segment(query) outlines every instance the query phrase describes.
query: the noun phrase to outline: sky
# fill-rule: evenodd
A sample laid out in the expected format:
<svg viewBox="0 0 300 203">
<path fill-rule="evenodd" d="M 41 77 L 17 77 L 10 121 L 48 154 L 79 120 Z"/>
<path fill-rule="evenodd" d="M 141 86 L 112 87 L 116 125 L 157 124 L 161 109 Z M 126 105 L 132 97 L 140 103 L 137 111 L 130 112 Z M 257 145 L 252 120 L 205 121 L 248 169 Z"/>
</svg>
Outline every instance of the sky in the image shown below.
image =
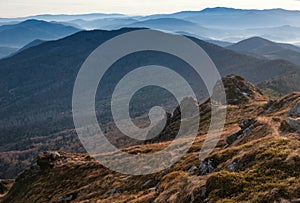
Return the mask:
<svg viewBox="0 0 300 203">
<path fill-rule="evenodd" d="M 259 9 L 282 8 L 290 10 L 300 10 L 300 0 L 0 0 L 0 17 L 20 17 L 41 14 L 71 14 L 94 13 L 119 13 L 133 15 L 144 15 L 162 13 L 170 13 L 187 10 L 201 10 L 208 7 L 226 7 L 248 9 Z"/>
</svg>

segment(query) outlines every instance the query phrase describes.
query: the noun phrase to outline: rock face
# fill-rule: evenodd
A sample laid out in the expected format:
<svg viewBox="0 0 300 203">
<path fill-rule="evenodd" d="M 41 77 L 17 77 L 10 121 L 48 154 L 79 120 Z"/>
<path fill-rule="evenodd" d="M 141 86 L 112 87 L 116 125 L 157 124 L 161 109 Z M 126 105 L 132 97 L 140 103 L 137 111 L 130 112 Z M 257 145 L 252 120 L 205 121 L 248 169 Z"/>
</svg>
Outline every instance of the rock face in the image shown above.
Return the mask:
<svg viewBox="0 0 300 203">
<path fill-rule="evenodd" d="M 242 129 L 238 131 L 238 132 L 231 135 L 226 138 L 226 143 L 229 145 L 233 144 L 236 140 L 240 139 L 243 135 L 251 131 L 255 126 L 256 120 L 254 119 L 249 119 L 247 118 L 243 120 L 239 125 L 240 128 Z"/>
<path fill-rule="evenodd" d="M 226 95 L 226 101 L 215 101 L 215 102 L 223 104 L 236 105 L 242 104 L 248 102 L 252 100 L 257 100 L 255 101 L 262 100 L 266 100 L 266 97 L 264 97 L 261 91 L 252 84 L 248 82 L 241 77 L 236 75 L 231 75 L 222 79 L 222 81 Z M 220 91 L 222 90 L 221 87 L 221 82 L 219 81 L 216 85 L 214 89 L 214 94 L 221 94 Z M 218 96 L 215 97 L 218 98 Z"/>
<path fill-rule="evenodd" d="M 300 103 L 296 104 L 291 110 L 290 109 L 289 116 L 295 118 L 300 117 Z"/>
<path fill-rule="evenodd" d="M 198 166 L 201 175 L 204 175 L 212 172 L 215 168 L 213 165 L 213 160 L 210 159 L 200 162 L 199 167 Z"/>
<path fill-rule="evenodd" d="M 57 201 L 58 202 L 71 202 L 71 201 L 76 199 L 77 195 L 77 194 L 75 191 L 74 193 L 68 194 L 63 195 L 58 198 Z"/>
<path fill-rule="evenodd" d="M 296 133 L 300 133 L 300 103 L 298 103 L 293 107 L 292 107 L 290 111 L 288 113 L 288 117 L 284 120 L 281 123 L 280 130 L 284 132 Z"/>
<path fill-rule="evenodd" d="M 49 151 L 50 152 L 45 152 L 41 154 L 37 157 L 37 164 L 41 169 L 42 170 L 50 169 L 53 168 L 53 161 L 57 160 L 61 155 L 57 152 L 53 152 Z"/>
<path fill-rule="evenodd" d="M 288 132 L 292 133 L 297 132 L 295 133 L 300 133 L 300 118 L 296 119 L 289 117 L 286 118 L 286 119 L 281 122 L 280 130 L 284 132 Z"/>
<path fill-rule="evenodd" d="M 210 173 L 214 171 L 216 167 L 216 164 L 215 164 L 213 159 L 208 159 L 201 161 L 199 165 L 198 166 L 194 166 L 190 168 L 188 172 L 190 176 L 191 175 L 197 174 L 201 175 L 205 175 Z"/>
<path fill-rule="evenodd" d="M 211 105 L 223 105 L 227 104 L 232 105 L 242 105 L 246 103 L 261 101 L 268 101 L 268 99 L 263 95 L 259 89 L 249 82 L 248 82 L 241 77 L 236 75 L 230 75 L 225 77 L 215 85 L 214 90 L 212 97 L 202 104 L 200 105 L 195 101 L 191 98 L 187 98 L 182 101 L 182 106 L 187 109 L 194 109 L 187 106 L 191 105 L 198 105 L 200 110 L 201 122 L 205 122 L 202 118 L 207 118 L 208 123 L 210 118 Z M 181 120 L 181 114 L 180 109 L 178 106 L 173 113 L 173 115 L 167 114 L 167 122 L 165 127 L 163 131 L 157 136 L 151 139 L 146 140 L 145 144 L 167 141 L 175 139 L 176 135 L 177 135 Z M 250 130 L 254 126 L 249 126 L 253 123 L 248 124 L 245 118 L 245 126 L 240 128 L 243 129 L 235 135 L 232 136 L 232 143 L 238 137 L 242 134 Z M 223 85 L 225 90 L 226 96 L 226 101 L 220 101 L 214 100 L 220 98 L 216 95 L 221 95 L 220 91 L 223 90 Z M 192 118 L 195 114 L 191 111 L 188 115 Z"/>
</svg>

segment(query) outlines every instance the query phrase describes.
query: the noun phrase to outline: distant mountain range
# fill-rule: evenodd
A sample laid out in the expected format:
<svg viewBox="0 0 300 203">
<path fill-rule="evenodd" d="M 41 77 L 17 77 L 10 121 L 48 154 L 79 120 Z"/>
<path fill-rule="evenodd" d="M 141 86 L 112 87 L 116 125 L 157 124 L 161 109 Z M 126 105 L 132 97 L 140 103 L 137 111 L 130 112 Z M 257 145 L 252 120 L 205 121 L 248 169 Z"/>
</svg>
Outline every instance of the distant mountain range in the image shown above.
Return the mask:
<svg viewBox="0 0 300 203">
<path fill-rule="evenodd" d="M 123 17 L 126 15 L 120 14 L 106 14 L 96 13 L 92 13 L 90 14 L 79 14 L 69 15 L 65 14 L 57 15 L 46 14 L 42 15 L 37 15 L 25 17 L 11 18 L 0 18 L 0 22 L 2 23 L 16 21 L 14 22 L 20 21 L 24 21 L 30 19 L 34 19 L 46 21 L 69 21 L 78 19 L 89 20 L 93 20 L 101 18 L 110 18 Z"/>
<path fill-rule="evenodd" d="M 38 152 L 49 148 L 54 149 L 63 147 L 55 141 L 50 145 L 48 137 L 50 136 L 53 141 L 63 134 L 74 128 L 71 111 L 71 99 L 75 79 L 81 65 L 89 54 L 103 42 L 123 33 L 136 30 L 129 28 L 111 31 L 82 31 L 65 38 L 59 40 L 43 42 L 36 41 L 11 57 L 0 60 L 0 115 L 0 150 L 5 152 L 27 150 L 30 145 L 32 149 L 22 156 L 31 158 Z M 299 76 L 300 67 L 285 60 L 271 60 L 264 58 L 258 58 L 234 51 L 191 37 L 197 43 L 209 54 L 222 76 L 237 74 L 258 85 L 262 88 L 274 89 L 279 94 L 299 90 L 300 84 Z M 103 83 L 105 86 L 96 98 L 97 115 L 105 122 L 110 122 L 110 116 L 107 112 L 107 98 L 118 80 L 133 67 L 140 66 L 139 58 L 143 58 L 147 63 L 157 62 L 157 57 L 161 58 L 160 65 L 169 65 L 193 83 L 195 79 L 188 66 L 180 61 L 158 53 L 147 52 L 132 56 L 120 61 L 112 67 Z M 0 176 L 12 177 L 17 172 L 23 169 L 27 162 L 10 172 L 7 167 Z M 205 87 L 199 83 L 195 83 L 198 95 L 206 96 Z M 275 81 L 284 80 L 294 74 L 298 76 L 294 80 L 290 80 L 282 86 Z M 142 108 L 151 98 L 151 94 L 140 99 Z M 46 144 L 34 146 L 35 138 Z M 119 144 L 125 142 L 121 139 L 112 141 Z"/>
<path fill-rule="evenodd" d="M 229 49 L 250 54 L 252 54 L 255 56 L 262 56 L 271 59 L 284 59 L 294 63 L 298 65 L 300 65 L 300 47 L 295 46 L 289 44 L 277 43 L 258 37 L 252 37 L 254 38 L 247 39 L 232 45 L 228 46 Z"/>
<path fill-rule="evenodd" d="M 108 18 L 102 18 L 93 20 L 89 20 L 77 19 L 71 21 L 65 22 L 64 21 L 65 25 L 67 22 L 69 25 L 76 26 L 83 29 L 102 29 L 107 30 L 118 29 L 122 27 L 125 27 L 133 23 L 139 22 L 137 19 L 129 17 L 118 17 L 112 18 L 106 17 Z"/>
<path fill-rule="evenodd" d="M 19 18 L 4 19 L 0 19 L 0 24 L 19 22 L 30 19 L 44 20 L 50 22 L 54 21 L 61 24 L 89 30 L 96 29 L 102 29 L 106 30 L 119 29 L 123 27 L 144 27 L 176 32 L 188 32 L 199 36 L 203 38 L 220 41 L 236 42 L 250 37 L 257 36 L 265 38 L 269 40 L 292 43 L 300 43 L 300 11 L 292 11 L 280 9 L 258 10 L 249 10 L 226 8 L 218 7 L 220 8 L 208 8 L 201 11 L 186 11 L 170 14 L 161 14 L 145 16 L 129 16 L 121 14 L 93 14 L 71 15 L 42 15 Z"/>
<path fill-rule="evenodd" d="M 21 47 L 37 39 L 46 40 L 53 40 L 68 36 L 77 32 L 81 30 L 74 27 L 62 25 L 62 24 L 55 23 L 37 20 L 27 20 L 17 24 L 8 25 L 4 25 L 0 26 L 0 46 L 15 47 Z"/>
<path fill-rule="evenodd" d="M 262 27 L 260 28 L 269 27 L 275 27 L 284 25 L 299 26 L 300 12 L 298 11 L 290 11 L 281 9 L 259 10 L 252 9 L 250 10 L 217 7 L 215 8 L 208 8 L 201 11 L 184 11 L 172 14 L 163 14 L 147 16 L 142 19 L 173 18 L 182 19 L 197 23 L 204 26 L 218 28 L 223 28 L 227 29 L 230 28 L 234 29 L 239 28 L 247 28 Z"/>
</svg>

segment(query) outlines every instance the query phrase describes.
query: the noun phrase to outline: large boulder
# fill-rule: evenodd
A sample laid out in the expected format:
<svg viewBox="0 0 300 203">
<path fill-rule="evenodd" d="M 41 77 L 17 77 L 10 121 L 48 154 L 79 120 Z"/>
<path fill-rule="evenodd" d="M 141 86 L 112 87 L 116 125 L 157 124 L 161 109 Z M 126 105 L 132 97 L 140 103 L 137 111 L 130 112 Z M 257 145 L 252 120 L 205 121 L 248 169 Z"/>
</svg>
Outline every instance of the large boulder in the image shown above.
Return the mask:
<svg viewBox="0 0 300 203">
<path fill-rule="evenodd" d="M 255 119 L 247 119 L 249 118 L 244 119 L 240 124 L 239 122 L 239 127 L 242 129 L 237 132 L 227 137 L 226 140 L 227 145 L 229 145 L 233 144 L 236 140 L 240 139 L 243 135 L 249 132 L 255 127 L 256 121 Z"/>
<path fill-rule="evenodd" d="M 281 122 L 280 130 L 283 132 L 296 133 L 294 132 L 300 133 L 300 118 L 297 119 L 289 117 L 287 118 Z"/>
<path fill-rule="evenodd" d="M 300 103 L 297 104 L 290 110 L 289 115 L 290 117 L 295 118 L 300 117 Z"/>
<path fill-rule="evenodd" d="M 55 161 L 62 156 L 57 152 L 53 151 L 48 151 L 46 152 L 45 152 L 41 154 L 37 157 L 37 164 L 40 168 L 42 170 L 50 169 L 53 168 L 54 164 L 54 160 Z"/>
</svg>

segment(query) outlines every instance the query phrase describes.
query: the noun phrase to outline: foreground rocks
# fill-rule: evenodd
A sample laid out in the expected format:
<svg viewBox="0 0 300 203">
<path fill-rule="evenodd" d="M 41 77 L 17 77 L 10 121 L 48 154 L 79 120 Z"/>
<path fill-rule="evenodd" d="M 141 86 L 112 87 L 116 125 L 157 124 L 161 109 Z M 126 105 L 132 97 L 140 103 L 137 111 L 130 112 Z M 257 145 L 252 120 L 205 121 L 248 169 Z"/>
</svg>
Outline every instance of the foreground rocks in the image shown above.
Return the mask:
<svg viewBox="0 0 300 203">
<path fill-rule="evenodd" d="M 284 132 L 288 132 L 292 133 L 295 132 L 300 134 L 300 103 L 298 103 L 289 111 L 288 116 L 285 120 L 282 121 L 280 128 L 280 130 Z"/>
<path fill-rule="evenodd" d="M 236 141 L 238 140 L 244 135 L 249 132 L 251 132 L 251 130 L 255 127 L 256 121 L 255 119 L 249 119 L 247 118 L 243 120 L 239 125 L 239 127 L 242 129 L 237 132 L 227 137 L 226 140 L 227 145 L 231 145 L 232 144 Z"/>
<path fill-rule="evenodd" d="M 54 163 L 53 162 L 61 157 L 61 156 L 58 152 L 54 151 L 48 151 L 50 152 L 45 152 L 41 154 L 37 157 L 37 164 L 41 169 L 42 170 L 50 169 L 54 167 Z"/>
</svg>

